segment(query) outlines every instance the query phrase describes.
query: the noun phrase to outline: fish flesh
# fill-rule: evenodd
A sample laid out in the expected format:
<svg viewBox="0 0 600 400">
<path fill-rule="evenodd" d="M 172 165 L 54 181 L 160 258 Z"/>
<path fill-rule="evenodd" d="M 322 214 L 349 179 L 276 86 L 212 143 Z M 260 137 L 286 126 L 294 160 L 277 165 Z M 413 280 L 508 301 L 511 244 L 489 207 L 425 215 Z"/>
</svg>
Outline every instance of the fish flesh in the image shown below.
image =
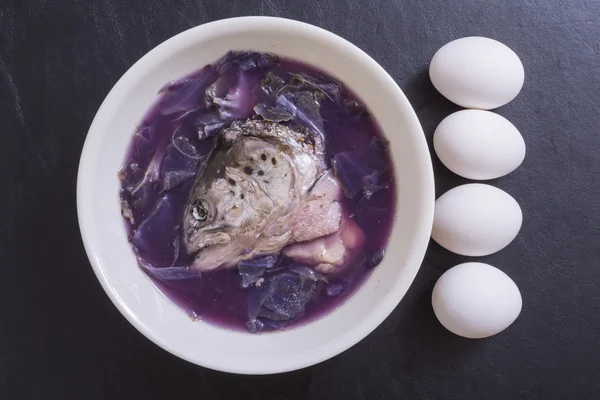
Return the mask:
<svg viewBox="0 0 600 400">
<path fill-rule="evenodd" d="M 183 243 L 188 253 L 194 255 L 193 266 L 202 271 L 233 267 L 241 261 L 250 259 L 258 255 L 279 253 L 285 246 L 330 235 L 338 231 L 342 221 L 341 188 L 333 172 L 326 167 L 323 136 L 308 128 L 297 128 L 265 120 L 249 119 L 234 122 L 222 129 L 217 140 L 217 145 L 197 177 L 184 211 L 182 225 Z"/>
<path fill-rule="evenodd" d="M 351 219 L 342 219 L 339 230 L 326 236 L 323 236 L 311 241 L 298 243 L 288 246 L 283 250 L 283 254 L 297 262 L 304 264 L 313 266 L 316 271 L 325 274 L 334 274 L 340 272 L 350 262 L 356 257 L 357 253 L 366 241 L 365 235 L 355 222 Z"/>
</svg>

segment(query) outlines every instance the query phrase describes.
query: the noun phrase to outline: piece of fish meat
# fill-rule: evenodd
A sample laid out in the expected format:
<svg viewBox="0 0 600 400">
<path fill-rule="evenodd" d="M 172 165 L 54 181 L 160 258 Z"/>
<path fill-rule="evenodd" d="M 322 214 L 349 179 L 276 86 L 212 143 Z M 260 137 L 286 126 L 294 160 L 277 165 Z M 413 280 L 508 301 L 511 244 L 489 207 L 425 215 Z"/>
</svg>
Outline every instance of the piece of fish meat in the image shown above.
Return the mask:
<svg viewBox="0 0 600 400">
<path fill-rule="evenodd" d="M 354 260 L 360 247 L 364 245 L 366 238 L 363 232 L 353 220 L 349 219 L 344 219 L 341 223 L 340 229 L 331 234 L 310 241 L 293 244 L 287 247 L 283 251 L 284 255 L 298 262 L 314 266 L 316 271 L 326 274 L 333 274 L 341 271 L 346 265 Z"/>
<path fill-rule="evenodd" d="M 195 255 L 194 266 L 200 270 L 233 267 L 240 261 L 262 254 L 277 253 L 287 245 L 326 236 L 338 231 L 342 218 L 340 185 L 325 163 L 323 138 L 313 131 L 293 128 L 273 122 L 258 120 L 234 121 L 221 132 L 217 146 L 197 178 L 183 216 L 183 242 L 188 253 Z"/>
</svg>

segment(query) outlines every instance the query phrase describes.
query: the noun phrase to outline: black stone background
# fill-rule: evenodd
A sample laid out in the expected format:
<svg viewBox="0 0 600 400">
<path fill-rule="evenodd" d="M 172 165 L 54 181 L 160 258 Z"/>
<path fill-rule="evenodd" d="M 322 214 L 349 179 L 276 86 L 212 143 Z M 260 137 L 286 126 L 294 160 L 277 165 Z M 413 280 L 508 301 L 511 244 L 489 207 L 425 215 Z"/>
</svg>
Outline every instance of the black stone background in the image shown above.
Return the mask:
<svg viewBox="0 0 600 400">
<path fill-rule="evenodd" d="M 395 0 L 122 0 L 0 0 L 0 398 L 7 399 L 592 399 L 600 399 L 600 131 L 600 4 L 599 0 L 407 1 Z M 524 306 L 520 317 L 507 331 L 486 340 L 464 340 L 444 330 L 436 320 L 429 301 L 433 285 L 442 272 L 467 258 L 451 254 L 432 242 L 415 284 L 389 318 L 366 339 L 337 357 L 311 368 L 278 376 L 246 377 L 214 372 L 180 360 L 151 343 L 120 315 L 96 280 L 82 246 L 76 215 L 75 183 L 80 151 L 93 116 L 114 83 L 143 54 L 169 37 L 198 24 L 227 17 L 258 14 L 289 17 L 321 26 L 355 43 L 386 68 L 402 88 L 417 111 L 429 143 L 436 125 L 448 114 L 458 109 L 435 91 L 427 76 L 428 61 L 440 46 L 461 36 L 482 35 L 501 40 L 516 51 L 527 70 L 524 88 L 517 99 L 497 111 L 518 126 L 527 144 L 527 157 L 518 171 L 492 182 L 514 196 L 523 208 L 524 222 L 520 235 L 507 249 L 482 259 L 500 268 L 515 280 L 522 293 Z M 433 154 L 437 195 L 465 181 L 449 172 Z"/>
</svg>

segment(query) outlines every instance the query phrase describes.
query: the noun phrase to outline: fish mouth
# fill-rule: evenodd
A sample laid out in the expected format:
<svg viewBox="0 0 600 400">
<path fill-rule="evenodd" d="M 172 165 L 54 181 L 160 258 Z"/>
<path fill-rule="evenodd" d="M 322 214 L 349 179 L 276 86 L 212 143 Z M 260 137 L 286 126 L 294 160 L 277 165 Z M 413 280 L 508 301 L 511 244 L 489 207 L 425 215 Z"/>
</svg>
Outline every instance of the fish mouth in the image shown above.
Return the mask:
<svg viewBox="0 0 600 400">
<path fill-rule="evenodd" d="M 195 251 L 192 255 L 194 258 L 193 267 L 204 271 L 208 271 L 236 265 L 238 261 L 249 258 L 252 254 L 244 251 L 245 247 L 238 243 L 230 241 L 227 243 L 216 243 L 207 245 Z"/>
<path fill-rule="evenodd" d="M 200 237 L 197 237 L 197 231 L 185 240 L 186 247 L 189 255 L 195 255 L 209 248 L 221 245 L 226 245 L 230 244 L 232 240 L 230 235 L 222 231 L 214 229 L 216 230 L 202 233 L 204 234 Z"/>
</svg>

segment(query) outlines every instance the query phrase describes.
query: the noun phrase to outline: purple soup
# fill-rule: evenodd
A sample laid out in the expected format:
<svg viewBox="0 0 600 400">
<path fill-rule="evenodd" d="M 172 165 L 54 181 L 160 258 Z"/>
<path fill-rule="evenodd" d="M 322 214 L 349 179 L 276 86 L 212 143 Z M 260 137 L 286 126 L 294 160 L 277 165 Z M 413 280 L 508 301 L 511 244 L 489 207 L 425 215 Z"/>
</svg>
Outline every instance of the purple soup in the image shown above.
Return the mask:
<svg viewBox="0 0 600 400">
<path fill-rule="evenodd" d="M 383 258 L 395 216 L 395 185 L 392 160 L 387 141 L 369 112 L 357 97 L 335 79 L 308 65 L 266 53 L 235 51 L 160 90 L 158 100 L 147 113 L 132 137 L 129 150 L 119 174 L 121 184 L 120 199 L 129 239 L 141 269 L 151 278 L 157 288 L 192 317 L 227 328 L 255 333 L 283 329 L 324 316 L 356 291 Z"/>
</svg>

